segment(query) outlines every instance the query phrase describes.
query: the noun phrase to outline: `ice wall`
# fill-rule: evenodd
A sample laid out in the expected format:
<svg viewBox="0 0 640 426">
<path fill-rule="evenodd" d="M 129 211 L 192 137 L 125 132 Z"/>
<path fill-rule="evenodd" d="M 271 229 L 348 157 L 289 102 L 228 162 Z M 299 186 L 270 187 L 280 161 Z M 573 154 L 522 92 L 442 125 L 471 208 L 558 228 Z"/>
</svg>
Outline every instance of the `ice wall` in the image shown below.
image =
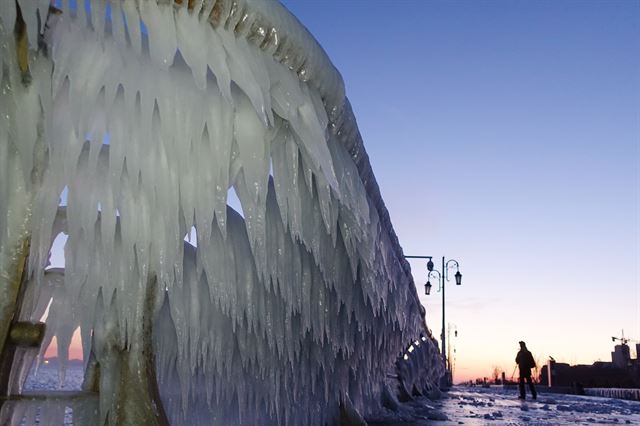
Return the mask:
<svg viewBox="0 0 640 426">
<path fill-rule="evenodd" d="M 85 358 L 90 365 L 100 365 L 99 422 L 117 423 L 121 388 L 117 371 L 132 371 L 149 361 L 150 352 L 141 342 L 152 328 L 152 348 L 161 399 L 171 424 L 335 424 L 344 401 L 364 413 L 377 405 L 386 377 L 409 343 L 427 334 L 415 289 L 368 164 L 338 73 L 305 29 L 281 5 L 267 1 L 94 1 L 74 9 L 64 0 L 61 13 L 46 14 L 47 2 L 19 1 L 31 47 L 28 72 L 19 67 L 20 47 L 9 28 L 16 18 L 14 2 L 3 2 L 0 8 L 1 65 L 0 190 L 0 253 L 3 274 L 17 265 L 21 244 L 30 241 L 28 294 L 23 315 L 37 321 L 50 300 L 46 342 L 56 337 L 60 357 L 65 360 L 73 331 L 80 326 Z M 411 368 L 425 382 L 434 382 L 442 371 L 431 340 L 424 340 L 421 358 L 412 359 Z M 45 271 L 52 241 L 59 232 L 67 233 L 64 272 Z M 239 196 L 244 217 L 227 207 L 227 191 L 232 187 Z M 183 241 L 193 225 L 198 232 L 194 246 Z M 67 188 L 66 209 L 60 209 L 60 194 Z M 155 380 L 133 375 L 131 381 Z"/>
</svg>

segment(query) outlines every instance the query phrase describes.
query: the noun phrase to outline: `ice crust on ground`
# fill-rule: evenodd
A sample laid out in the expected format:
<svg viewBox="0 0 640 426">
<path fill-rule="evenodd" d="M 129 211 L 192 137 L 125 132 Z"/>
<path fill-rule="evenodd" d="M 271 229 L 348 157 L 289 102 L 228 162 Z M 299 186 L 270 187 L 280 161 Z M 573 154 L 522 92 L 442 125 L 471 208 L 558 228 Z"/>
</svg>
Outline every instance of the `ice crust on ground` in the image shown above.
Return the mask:
<svg viewBox="0 0 640 426">
<path fill-rule="evenodd" d="M 640 402 L 616 399 L 547 393 L 543 387 L 538 388 L 538 400 L 517 400 L 518 393 L 517 388 L 505 389 L 501 386 L 493 386 L 489 388 L 458 386 L 454 386 L 451 391 L 445 393 L 442 399 L 435 401 L 420 397 L 401 405 L 397 411 L 383 410 L 367 418 L 368 424 L 378 426 L 387 426 L 404 424 L 417 425 L 435 425 L 450 426 L 463 424 L 472 426 L 499 425 L 523 426 L 528 425 L 544 426 L 606 424 L 640 424 Z"/>
<path fill-rule="evenodd" d="M 195 8 L 140 0 L 92 2 L 90 10 L 62 1 L 62 12 L 40 27 L 47 2 L 20 1 L 31 45 L 42 32 L 48 46 L 46 54 L 30 54 L 31 85 L 21 83 L 12 32 L 7 29 L 16 17 L 10 1 L 0 6 L 0 84 L 0 260 L 8 266 L 21 238 L 31 237 L 25 319 L 39 320 L 48 306 L 46 344 L 56 337 L 62 383 L 72 334 L 80 327 L 85 361 L 92 355 L 108 363 L 110 346 L 131 347 L 146 286 L 157 279 L 153 345 L 162 400 L 173 424 L 323 424 L 337 422 L 340 401 L 346 398 L 362 413 L 377 407 L 387 377 L 411 341 L 424 348 L 411 354 L 397 370 L 412 377 L 405 385 L 422 389 L 434 383 L 443 371 L 432 339 L 425 337 L 426 329 L 415 289 L 404 271 L 350 155 L 334 132 L 320 91 L 234 31 L 240 24 L 215 27 L 206 21 L 214 3 L 205 1 Z M 67 234 L 64 270 L 46 270 L 51 244 L 60 231 Z M 238 194 L 244 217 L 226 206 L 230 187 Z M 282 14 L 279 5 L 256 3 L 263 13 Z M 100 411 L 112 408 L 109 392 L 100 392 Z M 183 241 L 193 226 L 198 231 L 194 246 Z M 106 374 L 101 389 L 115 387 Z M 60 209 L 60 196 L 66 188 L 66 207 Z M 38 156 L 46 146 L 46 161 Z"/>
</svg>

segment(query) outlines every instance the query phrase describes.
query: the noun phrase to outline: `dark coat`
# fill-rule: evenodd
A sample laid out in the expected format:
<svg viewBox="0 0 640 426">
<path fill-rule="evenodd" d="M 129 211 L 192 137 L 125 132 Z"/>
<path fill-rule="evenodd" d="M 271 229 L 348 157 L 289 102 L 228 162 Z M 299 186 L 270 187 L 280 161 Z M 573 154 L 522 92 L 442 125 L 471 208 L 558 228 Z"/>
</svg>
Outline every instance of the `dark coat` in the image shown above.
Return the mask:
<svg viewBox="0 0 640 426">
<path fill-rule="evenodd" d="M 523 347 L 518 353 L 515 360 L 519 368 L 520 376 L 523 377 L 531 377 L 531 369 L 537 366 L 532 355 L 530 351 Z"/>
</svg>

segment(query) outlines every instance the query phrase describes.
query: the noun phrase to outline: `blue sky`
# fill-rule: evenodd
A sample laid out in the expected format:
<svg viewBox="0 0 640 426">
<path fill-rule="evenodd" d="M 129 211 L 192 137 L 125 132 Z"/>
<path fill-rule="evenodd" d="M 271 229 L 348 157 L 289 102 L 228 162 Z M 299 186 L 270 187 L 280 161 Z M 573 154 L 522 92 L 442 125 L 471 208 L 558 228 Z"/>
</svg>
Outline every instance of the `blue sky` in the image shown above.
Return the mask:
<svg viewBox="0 0 640 426">
<path fill-rule="evenodd" d="M 465 285 L 447 287 L 447 321 L 457 325 L 457 377 L 489 375 L 494 365 L 511 372 L 518 341 L 524 339 L 542 362 L 550 354 L 560 361 L 589 363 L 610 358 L 611 336 L 622 333 L 640 340 L 640 1 L 312 1 L 290 0 L 283 2 L 317 38 L 341 72 L 382 193 L 405 253 L 452 257 L 460 261 Z M 427 308 L 429 325 L 439 336 L 441 304 L 438 295 L 422 298 Z M 412 262 L 417 285 L 425 282 L 424 263 Z"/>
</svg>

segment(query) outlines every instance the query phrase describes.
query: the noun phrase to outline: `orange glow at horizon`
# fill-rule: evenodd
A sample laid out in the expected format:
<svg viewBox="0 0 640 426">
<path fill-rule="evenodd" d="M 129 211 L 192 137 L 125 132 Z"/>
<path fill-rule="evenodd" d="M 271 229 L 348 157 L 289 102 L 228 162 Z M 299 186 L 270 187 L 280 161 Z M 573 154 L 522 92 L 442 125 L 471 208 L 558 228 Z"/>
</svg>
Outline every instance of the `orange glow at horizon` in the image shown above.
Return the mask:
<svg viewBox="0 0 640 426">
<path fill-rule="evenodd" d="M 79 326 L 74 332 L 69 349 L 69 360 L 83 360 L 82 341 Z M 58 353 L 57 340 L 54 336 L 52 340 L 45 352 L 44 358 L 58 357 Z"/>
</svg>

